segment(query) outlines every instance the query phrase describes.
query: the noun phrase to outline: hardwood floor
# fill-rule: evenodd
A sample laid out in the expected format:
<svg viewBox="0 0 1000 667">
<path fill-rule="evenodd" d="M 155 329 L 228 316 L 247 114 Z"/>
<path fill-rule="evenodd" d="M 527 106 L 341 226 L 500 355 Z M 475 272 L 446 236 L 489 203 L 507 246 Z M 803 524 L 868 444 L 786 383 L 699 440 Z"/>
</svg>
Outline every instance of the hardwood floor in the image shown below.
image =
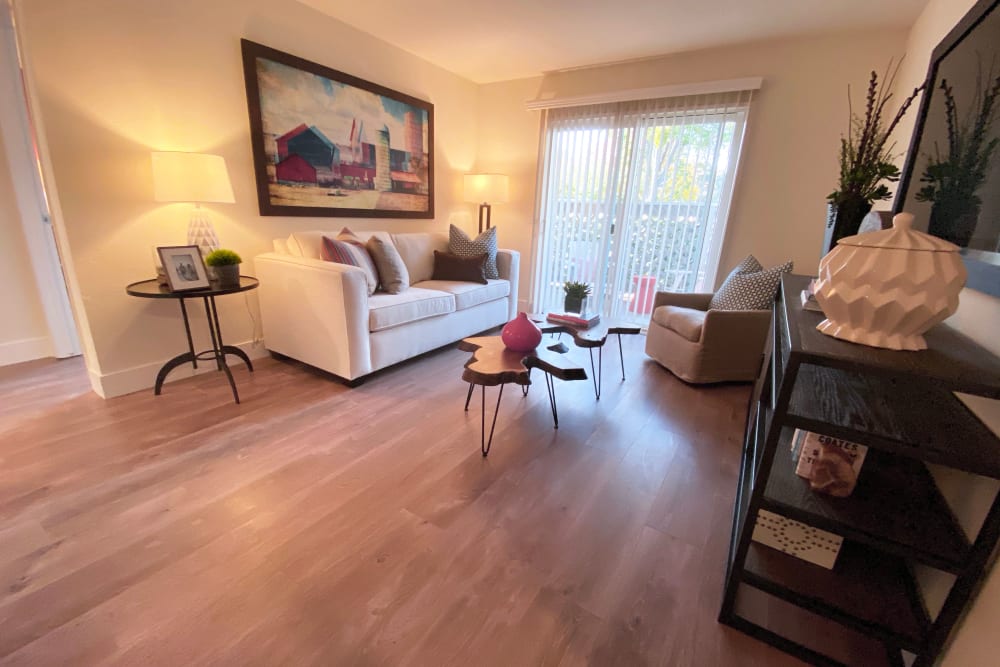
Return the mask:
<svg viewBox="0 0 1000 667">
<path fill-rule="evenodd" d="M 596 403 L 590 382 L 557 383 L 561 428 L 553 431 L 544 383 L 537 382 L 528 396 L 506 391 L 489 460 L 479 456 L 479 398 L 463 413 L 466 386 L 459 379 L 468 354 L 450 348 L 390 370 L 351 390 L 292 363 L 262 360 L 256 373 L 235 372 L 243 403 L 235 406 L 223 377 L 213 373 L 169 384 L 159 398 L 148 391 L 106 401 L 91 393 L 80 360 L 34 362 L 0 369 L 0 664 L 238 665 L 799 665 L 797 661 L 716 622 L 749 386 L 688 387 L 644 357 L 641 335 L 624 338 L 628 381 L 617 382 L 617 350 L 608 349 L 603 397 Z"/>
</svg>

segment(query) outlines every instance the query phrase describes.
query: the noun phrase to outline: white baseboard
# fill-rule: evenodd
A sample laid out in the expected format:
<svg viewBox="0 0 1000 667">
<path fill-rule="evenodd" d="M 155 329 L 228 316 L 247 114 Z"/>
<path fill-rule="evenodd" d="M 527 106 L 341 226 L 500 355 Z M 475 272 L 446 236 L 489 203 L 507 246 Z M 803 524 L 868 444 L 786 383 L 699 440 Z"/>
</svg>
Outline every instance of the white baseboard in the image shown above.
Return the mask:
<svg viewBox="0 0 1000 667">
<path fill-rule="evenodd" d="M 50 339 L 46 337 L 23 339 L 0 343 L 0 366 L 4 366 L 52 356 L 53 352 Z"/>
<path fill-rule="evenodd" d="M 111 398 L 152 388 L 155 384 L 156 375 L 166 360 L 162 360 L 90 378 L 96 392 L 104 398 Z M 198 374 L 216 371 L 213 361 L 209 360 L 201 363 L 196 371 L 189 363 L 170 371 L 166 384 L 182 379 L 189 378 Z M 251 340 L 234 345 L 245 351 L 251 360 L 266 357 L 268 353 L 264 345 L 254 348 Z M 236 360 L 237 365 L 243 363 Z"/>
</svg>

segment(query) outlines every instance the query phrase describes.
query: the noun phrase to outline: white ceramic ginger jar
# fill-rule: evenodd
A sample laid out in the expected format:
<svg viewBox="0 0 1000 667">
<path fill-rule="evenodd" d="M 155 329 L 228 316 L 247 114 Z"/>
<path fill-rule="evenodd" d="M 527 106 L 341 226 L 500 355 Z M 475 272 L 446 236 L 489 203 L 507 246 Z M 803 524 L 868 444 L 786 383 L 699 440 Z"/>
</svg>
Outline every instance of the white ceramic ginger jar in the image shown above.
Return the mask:
<svg viewBox="0 0 1000 667">
<path fill-rule="evenodd" d="M 913 215 L 902 212 L 893 218 L 893 228 L 844 238 L 821 261 L 815 295 L 826 317 L 817 327 L 819 331 L 837 338 L 871 346 L 899 350 L 923 350 L 928 346 L 922 334 L 957 311 L 960 291 L 966 283 L 967 273 L 956 246 L 942 239 L 912 229 Z"/>
</svg>

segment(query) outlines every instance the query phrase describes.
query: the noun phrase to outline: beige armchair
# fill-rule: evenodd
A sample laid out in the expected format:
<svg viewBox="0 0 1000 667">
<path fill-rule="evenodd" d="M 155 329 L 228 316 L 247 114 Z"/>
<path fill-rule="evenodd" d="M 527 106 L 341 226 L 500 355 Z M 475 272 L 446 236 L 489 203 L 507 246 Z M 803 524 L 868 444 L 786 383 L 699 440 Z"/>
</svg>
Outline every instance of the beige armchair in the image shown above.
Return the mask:
<svg viewBox="0 0 1000 667">
<path fill-rule="evenodd" d="M 697 384 L 730 381 L 753 381 L 759 372 L 770 326 L 772 313 L 768 310 L 734 311 L 708 309 L 713 294 L 657 292 L 655 296 L 653 311 L 647 334 L 645 351 L 648 355 L 684 381 Z"/>
</svg>

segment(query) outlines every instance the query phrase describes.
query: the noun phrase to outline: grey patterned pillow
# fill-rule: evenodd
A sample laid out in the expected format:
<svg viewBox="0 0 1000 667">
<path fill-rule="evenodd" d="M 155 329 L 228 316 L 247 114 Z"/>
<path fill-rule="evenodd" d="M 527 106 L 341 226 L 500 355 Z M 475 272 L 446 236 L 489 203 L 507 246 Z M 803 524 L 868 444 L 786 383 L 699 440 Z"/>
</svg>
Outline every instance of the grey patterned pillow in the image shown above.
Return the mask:
<svg viewBox="0 0 1000 667">
<path fill-rule="evenodd" d="M 449 251 L 453 254 L 460 257 L 474 257 L 485 253 L 487 257 L 484 267 L 485 278 L 498 280 L 499 276 L 496 261 L 496 256 L 498 247 L 497 242 L 496 228 L 492 227 L 480 234 L 473 240 L 461 229 L 451 223 L 449 234 Z"/>
<path fill-rule="evenodd" d="M 753 265 L 761 266 L 753 256 L 749 256 L 733 270 L 711 300 L 709 309 L 720 310 L 765 310 L 770 309 L 777 292 L 782 274 L 790 272 L 793 266 L 793 261 L 765 270 L 752 270 Z"/>
</svg>

